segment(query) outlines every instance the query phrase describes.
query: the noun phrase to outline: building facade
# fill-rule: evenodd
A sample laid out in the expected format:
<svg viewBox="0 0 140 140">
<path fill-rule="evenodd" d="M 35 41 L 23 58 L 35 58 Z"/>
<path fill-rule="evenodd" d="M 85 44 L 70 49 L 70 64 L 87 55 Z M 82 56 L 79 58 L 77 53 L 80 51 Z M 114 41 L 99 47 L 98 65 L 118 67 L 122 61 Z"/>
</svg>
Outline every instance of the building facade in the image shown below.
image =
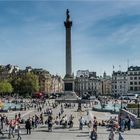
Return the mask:
<svg viewBox="0 0 140 140">
<path fill-rule="evenodd" d="M 51 89 L 52 85 L 51 87 L 52 81 L 51 83 L 52 80 L 51 75 L 47 70 L 41 69 L 32 69 L 31 71 L 38 76 L 39 84 L 39 92 L 43 92 L 48 94 L 51 93 L 52 90 Z"/>
<path fill-rule="evenodd" d="M 140 93 L 140 67 L 137 66 L 133 67 L 135 66 L 130 66 L 128 69 L 128 92 L 133 93 Z"/>
<path fill-rule="evenodd" d="M 5 65 L 0 65 L 0 80 L 6 80 L 11 77 L 15 77 L 19 71 L 20 70 L 18 66 L 8 64 L 8 65 L 3 66 Z"/>
<path fill-rule="evenodd" d="M 75 91 L 78 95 L 82 97 L 84 94 L 88 94 L 92 96 L 92 95 L 96 95 L 101 93 L 101 83 L 100 79 L 96 76 L 96 72 L 90 72 L 86 70 L 85 71 L 83 70 L 79 70 L 77 73 L 75 81 Z"/>
<path fill-rule="evenodd" d="M 52 84 L 51 82 L 52 90 L 51 92 L 54 93 L 61 93 L 63 90 L 63 81 L 61 77 L 61 76 L 56 75 L 52 75 L 51 79 L 52 77 Z"/>
<path fill-rule="evenodd" d="M 127 73 L 128 72 L 116 71 L 118 72 L 113 71 L 112 78 L 112 94 L 115 95 L 120 95 L 127 94 L 128 90 L 128 83 L 127 78 L 128 80 Z"/>
<path fill-rule="evenodd" d="M 106 74 L 104 71 L 103 78 L 101 78 L 102 84 L 102 93 L 101 91 L 102 95 L 111 95 L 112 91 L 112 81 L 111 76 L 106 75 Z"/>
</svg>

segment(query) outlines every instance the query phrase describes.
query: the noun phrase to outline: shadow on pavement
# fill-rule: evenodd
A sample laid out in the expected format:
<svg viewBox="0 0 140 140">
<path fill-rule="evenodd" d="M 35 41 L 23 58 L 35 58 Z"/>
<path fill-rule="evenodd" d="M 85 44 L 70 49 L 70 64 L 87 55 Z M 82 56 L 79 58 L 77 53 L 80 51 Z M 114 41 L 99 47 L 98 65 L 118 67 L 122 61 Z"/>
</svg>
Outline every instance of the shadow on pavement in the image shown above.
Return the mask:
<svg viewBox="0 0 140 140">
<path fill-rule="evenodd" d="M 36 132 L 41 132 L 54 133 L 66 133 L 64 134 L 69 133 L 87 133 L 89 132 L 79 131 L 62 131 L 64 130 L 56 131 L 54 130 L 50 132 L 51 131 L 45 130 L 36 130 Z"/>
<path fill-rule="evenodd" d="M 89 135 L 78 135 L 75 137 L 89 137 Z"/>
<path fill-rule="evenodd" d="M 8 139 L 8 137 L 4 136 L 2 137 L 0 137 L 1 140 Z"/>
</svg>

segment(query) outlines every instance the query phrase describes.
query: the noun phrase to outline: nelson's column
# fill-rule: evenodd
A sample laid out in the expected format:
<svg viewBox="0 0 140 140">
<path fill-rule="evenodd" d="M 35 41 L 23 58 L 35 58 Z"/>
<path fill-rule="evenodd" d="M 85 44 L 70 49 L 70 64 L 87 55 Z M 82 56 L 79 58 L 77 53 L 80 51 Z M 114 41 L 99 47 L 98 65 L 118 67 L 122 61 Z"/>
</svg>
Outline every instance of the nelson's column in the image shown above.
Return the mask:
<svg viewBox="0 0 140 140">
<path fill-rule="evenodd" d="M 70 98 L 71 97 L 72 99 L 77 98 L 77 96 L 74 91 L 74 75 L 72 73 L 72 64 L 71 49 L 71 33 L 72 21 L 70 19 L 69 11 L 67 8 L 66 15 L 66 22 L 65 20 L 64 24 L 66 31 L 66 74 L 63 80 L 64 80 L 64 92 L 66 96 L 66 98 Z"/>
</svg>

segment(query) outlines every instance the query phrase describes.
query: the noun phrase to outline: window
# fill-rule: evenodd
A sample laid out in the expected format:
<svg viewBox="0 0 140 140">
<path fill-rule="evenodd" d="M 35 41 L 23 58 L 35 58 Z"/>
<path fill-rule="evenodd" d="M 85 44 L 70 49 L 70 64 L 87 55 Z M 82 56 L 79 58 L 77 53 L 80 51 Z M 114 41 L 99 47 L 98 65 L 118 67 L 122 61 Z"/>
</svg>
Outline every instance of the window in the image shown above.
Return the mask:
<svg viewBox="0 0 140 140">
<path fill-rule="evenodd" d="M 130 77 L 130 80 L 133 80 L 133 77 Z"/>
<path fill-rule="evenodd" d="M 131 73 L 130 71 L 130 75 L 133 75 L 132 71 Z"/>
<path fill-rule="evenodd" d="M 133 82 L 130 82 L 130 85 L 133 85 Z"/>
<path fill-rule="evenodd" d="M 137 82 L 134 82 L 134 85 L 137 85 Z"/>
<path fill-rule="evenodd" d="M 137 91 L 137 87 L 134 87 L 134 91 Z"/>
<path fill-rule="evenodd" d="M 134 75 L 137 75 L 137 72 L 134 72 Z"/>
<path fill-rule="evenodd" d="M 130 90 L 133 90 L 133 87 L 130 87 Z"/>
<path fill-rule="evenodd" d="M 137 77 L 134 77 L 134 80 L 137 80 Z"/>
</svg>

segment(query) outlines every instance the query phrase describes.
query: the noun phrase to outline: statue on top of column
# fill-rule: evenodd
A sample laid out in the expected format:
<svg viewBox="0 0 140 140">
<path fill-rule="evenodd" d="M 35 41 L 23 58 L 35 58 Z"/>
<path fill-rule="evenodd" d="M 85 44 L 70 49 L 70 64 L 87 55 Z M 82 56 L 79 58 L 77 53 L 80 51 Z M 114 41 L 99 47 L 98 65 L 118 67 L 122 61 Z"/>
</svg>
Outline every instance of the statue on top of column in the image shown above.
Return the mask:
<svg viewBox="0 0 140 140">
<path fill-rule="evenodd" d="M 69 10 L 67 8 L 66 15 L 67 16 L 66 19 L 68 22 L 70 19 Z"/>
</svg>

